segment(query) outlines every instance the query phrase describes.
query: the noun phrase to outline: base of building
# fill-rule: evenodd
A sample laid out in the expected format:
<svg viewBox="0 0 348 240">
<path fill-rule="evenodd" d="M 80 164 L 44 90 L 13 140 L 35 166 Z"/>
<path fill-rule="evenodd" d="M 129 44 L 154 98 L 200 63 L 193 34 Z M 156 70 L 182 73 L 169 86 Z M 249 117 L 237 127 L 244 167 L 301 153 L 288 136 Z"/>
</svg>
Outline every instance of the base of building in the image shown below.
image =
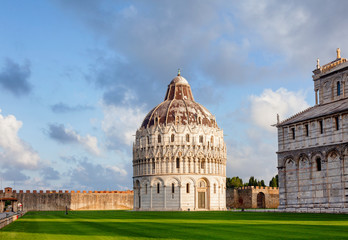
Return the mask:
<svg viewBox="0 0 348 240">
<path fill-rule="evenodd" d="M 348 208 L 302 208 L 285 208 L 279 207 L 278 210 L 280 212 L 285 212 L 304 213 L 327 213 L 344 214 L 348 214 Z"/>
<path fill-rule="evenodd" d="M 133 209 L 133 211 L 227 211 L 227 208 L 214 208 L 208 209 L 190 208 L 162 208 L 142 209 L 136 208 L 138 209 Z"/>
</svg>

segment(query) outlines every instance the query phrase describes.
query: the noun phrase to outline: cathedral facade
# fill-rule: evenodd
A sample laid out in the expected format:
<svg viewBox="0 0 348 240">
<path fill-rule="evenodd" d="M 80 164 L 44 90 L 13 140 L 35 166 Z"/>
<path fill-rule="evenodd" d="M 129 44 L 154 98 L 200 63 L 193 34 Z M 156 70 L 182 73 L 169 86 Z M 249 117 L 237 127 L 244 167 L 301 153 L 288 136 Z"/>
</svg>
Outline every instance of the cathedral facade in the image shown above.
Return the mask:
<svg viewBox="0 0 348 240">
<path fill-rule="evenodd" d="M 194 101 L 191 88 L 186 79 L 179 74 L 172 80 L 168 86 L 164 101 L 150 111 L 137 131 L 133 148 L 133 176 L 134 198 L 134 210 L 184 211 L 191 210 L 226 210 L 226 148 L 223 138 L 223 131 L 218 126 L 215 118 L 205 107 Z"/>
<path fill-rule="evenodd" d="M 348 63 L 345 58 L 341 58 L 339 49 L 337 49 L 337 57 L 334 61 L 322 66 L 317 61 L 317 67 L 313 72 L 313 76 L 316 105 L 305 110 L 281 122 L 277 122 L 278 134 L 278 153 L 279 195 L 279 208 L 288 211 L 331 212 L 343 212 L 348 213 Z"/>
</svg>

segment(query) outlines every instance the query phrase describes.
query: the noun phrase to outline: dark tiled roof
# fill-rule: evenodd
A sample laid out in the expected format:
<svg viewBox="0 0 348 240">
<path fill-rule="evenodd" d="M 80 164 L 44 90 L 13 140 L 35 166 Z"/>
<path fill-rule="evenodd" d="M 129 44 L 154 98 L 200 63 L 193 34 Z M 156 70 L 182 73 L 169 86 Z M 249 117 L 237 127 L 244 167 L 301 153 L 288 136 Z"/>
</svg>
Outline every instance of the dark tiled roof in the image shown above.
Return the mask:
<svg viewBox="0 0 348 240">
<path fill-rule="evenodd" d="M 191 89 L 186 79 L 179 75 L 173 79 L 169 85 L 167 91 L 164 101 L 158 105 L 153 109 L 149 112 L 143 121 L 141 128 L 147 128 L 157 124 L 162 124 L 166 125 L 171 123 L 184 125 L 195 124 L 200 124 L 211 127 L 218 127 L 216 123 L 215 118 L 205 107 L 198 103 L 194 101 Z"/>
<path fill-rule="evenodd" d="M 345 111 L 348 111 L 348 98 L 346 98 L 337 101 L 320 105 L 316 105 L 296 114 L 289 118 L 283 121 L 276 125 L 277 127 L 291 124 L 316 118 L 317 118 L 328 115 Z"/>
</svg>

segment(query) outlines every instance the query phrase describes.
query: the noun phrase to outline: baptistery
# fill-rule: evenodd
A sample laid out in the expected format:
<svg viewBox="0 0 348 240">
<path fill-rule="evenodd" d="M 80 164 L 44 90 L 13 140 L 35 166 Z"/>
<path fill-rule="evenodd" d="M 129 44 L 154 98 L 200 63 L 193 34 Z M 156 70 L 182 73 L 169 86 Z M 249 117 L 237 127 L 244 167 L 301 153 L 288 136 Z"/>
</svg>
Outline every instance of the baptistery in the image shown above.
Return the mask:
<svg viewBox="0 0 348 240">
<path fill-rule="evenodd" d="M 134 199 L 134 210 L 185 211 L 210 210 L 226 210 L 226 146 L 223 139 L 223 130 L 219 128 L 215 118 L 205 107 L 195 101 L 189 83 L 180 73 L 170 82 L 163 102 L 152 109 L 145 117 L 140 127 L 136 132 L 135 141 L 133 145 L 133 177 Z"/>
</svg>

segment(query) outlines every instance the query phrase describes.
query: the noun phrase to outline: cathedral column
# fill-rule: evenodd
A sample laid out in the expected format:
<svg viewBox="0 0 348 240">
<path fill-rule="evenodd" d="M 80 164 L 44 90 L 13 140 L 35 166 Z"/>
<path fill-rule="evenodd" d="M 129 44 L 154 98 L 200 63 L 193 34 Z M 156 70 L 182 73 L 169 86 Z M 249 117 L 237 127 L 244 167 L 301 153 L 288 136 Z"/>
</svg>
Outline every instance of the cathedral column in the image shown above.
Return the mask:
<svg viewBox="0 0 348 240">
<path fill-rule="evenodd" d="M 345 97 L 345 81 L 342 82 L 343 98 Z"/>
<path fill-rule="evenodd" d="M 164 200 L 164 209 L 166 209 L 166 185 L 163 186 Z"/>
<path fill-rule="evenodd" d="M 173 170 L 173 159 L 171 156 L 169 159 L 170 173 L 171 173 L 175 172 Z"/>
<path fill-rule="evenodd" d="M 218 193 L 219 191 L 218 196 L 218 206 L 219 210 L 221 210 L 220 206 L 221 208 L 220 199 L 221 195 L 220 197 L 221 193 L 219 190 Z"/>
<path fill-rule="evenodd" d="M 197 188 L 195 183 L 194 185 L 194 210 L 198 209 L 197 208 Z"/>
<path fill-rule="evenodd" d="M 209 169 L 208 173 L 211 174 L 212 174 L 212 159 L 209 159 Z"/>
<path fill-rule="evenodd" d="M 346 188 L 345 187 L 345 177 L 344 177 L 345 175 L 344 166 L 345 168 L 344 163 L 344 154 L 343 156 L 339 156 L 340 166 L 341 172 L 340 170 L 341 174 L 341 181 L 342 197 L 342 201 L 341 199 L 342 205 L 340 206 L 344 208 L 346 203 L 345 198 L 346 198 L 345 193 Z"/>
<path fill-rule="evenodd" d="M 181 205 L 182 201 L 181 196 L 181 183 L 178 187 L 179 193 L 179 210 L 182 210 Z"/>
<path fill-rule="evenodd" d="M 152 186 L 150 183 L 150 209 L 152 209 Z"/>
</svg>

